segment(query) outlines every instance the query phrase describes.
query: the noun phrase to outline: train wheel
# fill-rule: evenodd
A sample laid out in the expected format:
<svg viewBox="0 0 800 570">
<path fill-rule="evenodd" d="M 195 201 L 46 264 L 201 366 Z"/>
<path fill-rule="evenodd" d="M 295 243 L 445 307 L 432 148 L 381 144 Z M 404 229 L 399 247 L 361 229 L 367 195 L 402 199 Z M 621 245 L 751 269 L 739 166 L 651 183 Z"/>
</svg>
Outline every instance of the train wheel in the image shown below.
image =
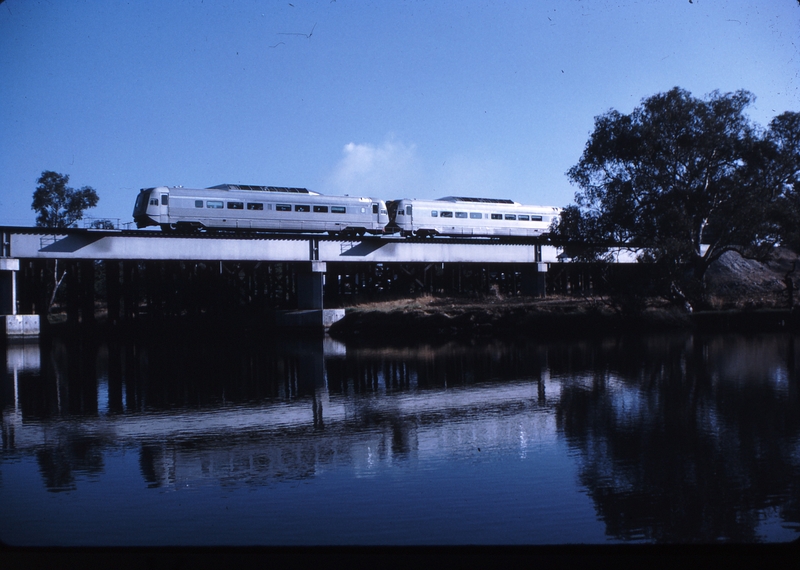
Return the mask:
<svg viewBox="0 0 800 570">
<path fill-rule="evenodd" d="M 181 233 L 198 233 L 201 229 L 201 225 L 190 222 L 177 222 L 177 231 Z"/>
<path fill-rule="evenodd" d="M 160 227 L 163 232 L 175 232 L 177 229 L 177 225 L 173 223 L 174 224 L 160 224 Z"/>
</svg>

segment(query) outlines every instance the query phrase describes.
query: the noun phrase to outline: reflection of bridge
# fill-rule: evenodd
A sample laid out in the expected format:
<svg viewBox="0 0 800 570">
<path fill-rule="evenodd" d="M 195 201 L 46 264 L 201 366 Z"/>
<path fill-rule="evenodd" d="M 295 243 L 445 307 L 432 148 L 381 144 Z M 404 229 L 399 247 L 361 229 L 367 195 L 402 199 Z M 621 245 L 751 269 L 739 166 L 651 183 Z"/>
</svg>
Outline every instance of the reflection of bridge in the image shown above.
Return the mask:
<svg viewBox="0 0 800 570">
<path fill-rule="evenodd" d="M 366 473 L 380 462 L 410 459 L 440 459 L 456 446 L 468 453 L 501 447 L 525 454 L 529 446 L 554 442 L 556 435 L 554 404 L 543 400 L 544 384 L 550 381 L 546 369 L 534 372 L 535 378 L 470 386 L 365 394 L 362 398 L 328 393 L 328 363 L 344 358 L 344 346 L 329 340 L 319 342 L 316 350 L 308 350 L 308 345 L 286 348 L 304 354 L 297 372 L 303 385 L 316 387 L 308 396 L 265 403 L 222 405 L 212 409 L 113 413 L 93 415 L 64 415 L 36 421 L 24 421 L 18 386 L 21 372 L 39 373 L 39 350 L 36 344 L 7 346 L 7 380 L 13 384 L 14 403 L 2 409 L 3 451 L 24 455 L 44 453 L 69 463 L 71 445 L 78 441 L 100 460 L 106 451 L 131 446 L 139 449 L 142 473 L 151 485 L 164 485 L 210 478 L 252 480 L 308 477 L 334 464 L 345 462 Z M 58 472 L 69 473 L 74 467 L 60 464 Z M 557 395 L 560 384 L 555 381 L 548 391 Z M 99 389 L 97 399 L 111 396 Z M 98 402 L 97 409 L 111 409 L 103 402 Z M 412 376 L 409 387 L 417 382 Z"/>
</svg>

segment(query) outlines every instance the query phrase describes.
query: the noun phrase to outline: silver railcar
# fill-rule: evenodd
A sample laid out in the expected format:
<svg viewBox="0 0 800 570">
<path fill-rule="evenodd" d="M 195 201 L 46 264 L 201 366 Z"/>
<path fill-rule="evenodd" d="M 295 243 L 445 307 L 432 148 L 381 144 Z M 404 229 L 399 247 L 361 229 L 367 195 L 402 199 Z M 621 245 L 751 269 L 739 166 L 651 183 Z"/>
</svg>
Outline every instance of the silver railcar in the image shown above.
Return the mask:
<svg viewBox="0 0 800 570">
<path fill-rule="evenodd" d="M 537 236 L 546 234 L 552 222 L 561 213 L 558 207 L 525 205 L 510 200 L 502 199 L 458 197 L 446 197 L 434 200 L 405 199 L 388 202 L 390 221 L 386 233 L 399 233 L 404 236 L 432 237 L 436 235 L 447 236 Z"/>
<path fill-rule="evenodd" d="M 327 232 L 333 234 L 382 234 L 389 220 L 386 205 L 383 201 L 367 197 L 327 196 L 301 188 L 225 184 L 203 189 L 194 189 L 179 187 L 161 187 L 141 189 L 134 207 L 133 216 L 138 228 L 160 226 L 162 230 L 248 230 L 298 232 Z"/>
</svg>

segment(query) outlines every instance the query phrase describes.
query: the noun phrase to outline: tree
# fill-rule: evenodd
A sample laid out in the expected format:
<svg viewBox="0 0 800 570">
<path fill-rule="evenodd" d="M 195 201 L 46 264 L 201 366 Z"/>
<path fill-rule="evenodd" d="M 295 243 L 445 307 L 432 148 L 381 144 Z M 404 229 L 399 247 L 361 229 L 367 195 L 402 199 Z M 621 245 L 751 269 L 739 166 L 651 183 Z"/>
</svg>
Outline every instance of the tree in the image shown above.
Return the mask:
<svg viewBox="0 0 800 570">
<path fill-rule="evenodd" d="M 37 212 L 36 225 L 40 227 L 73 227 L 83 216 L 83 211 L 96 205 L 100 198 L 92 187 L 85 186 L 77 190 L 67 186 L 69 175 L 64 175 L 51 171 L 43 171 L 33 195 L 32 209 Z"/>
<path fill-rule="evenodd" d="M 778 160 L 773 160 L 774 167 L 771 173 L 775 185 L 783 185 L 783 195 L 776 211 L 778 223 L 780 227 L 781 242 L 796 251 L 800 253 L 800 113 L 792 112 L 786 112 L 772 119 L 766 136 L 770 145 L 768 150 L 776 156 Z"/>
<path fill-rule="evenodd" d="M 670 291 L 684 302 L 702 295 L 702 281 L 708 267 L 726 251 L 736 251 L 745 257 L 764 258 L 781 236 L 785 207 L 798 180 L 800 122 L 798 113 L 786 113 L 774 119 L 766 131 L 753 124 L 743 112 L 755 97 L 745 90 L 722 94 L 715 90 L 704 101 L 677 87 L 646 99 L 627 116 L 613 109 L 598 117 L 579 162 L 567 172 L 571 182 L 581 189 L 575 194 L 576 206 L 569 207 L 553 229 L 557 237 L 593 243 L 616 243 L 641 250 L 641 259 L 661 265 Z"/>
<path fill-rule="evenodd" d="M 100 199 L 93 187 L 85 186 L 78 190 L 68 187 L 69 175 L 64 175 L 51 171 L 43 171 L 33 195 L 32 209 L 38 212 L 35 224 L 40 227 L 62 228 L 74 226 L 83 216 L 84 210 L 95 206 Z M 66 275 L 66 269 L 59 275 L 58 261 L 56 258 L 53 269 L 53 287 L 48 306 L 48 313 L 55 301 L 57 292 Z"/>
</svg>

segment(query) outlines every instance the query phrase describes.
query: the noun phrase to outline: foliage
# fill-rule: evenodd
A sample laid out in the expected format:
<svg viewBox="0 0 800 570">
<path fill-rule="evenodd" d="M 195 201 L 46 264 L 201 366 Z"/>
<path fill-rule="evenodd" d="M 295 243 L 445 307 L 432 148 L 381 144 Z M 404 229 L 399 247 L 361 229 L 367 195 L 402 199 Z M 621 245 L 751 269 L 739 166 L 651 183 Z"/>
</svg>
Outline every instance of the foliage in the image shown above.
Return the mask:
<svg viewBox="0 0 800 570">
<path fill-rule="evenodd" d="M 800 113 L 786 112 L 771 120 L 767 134 L 769 145 L 768 150 L 774 155 L 774 167 L 771 173 L 773 178 L 772 183 L 783 186 L 783 195 L 776 211 L 782 243 L 800 253 Z"/>
<path fill-rule="evenodd" d="M 52 227 L 56 228 L 73 227 L 83 216 L 84 209 L 95 207 L 100 198 L 92 187 L 85 186 L 77 190 L 67 186 L 69 175 L 64 175 L 51 171 L 43 171 L 33 195 L 32 209 L 37 212 L 36 225 L 40 227 Z"/>
<path fill-rule="evenodd" d="M 800 114 L 788 112 L 776 117 L 765 131 L 752 123 L 743 112 L 755 97 L 745 90 L 724 94 L 714 91 L 704 101 L 677 87 L 645 99 L 629 116 L 612 109 L 598 118 L 579 162 L 566 173 L 579 188 L 574 206 L 567 207 L 553 229 L 555 238 L 599 244 L 613 243 L 639 249 L 641 260 L 660 264 L 669 290 L 682 301 L 702 294 L 702 279 L 709 265 L 727 251 L 735 250 L 745 257 L 764 258 L 781 238 L 788 236 L 787 223 L 797 224 L 797 217 L 791 215 L 789 204 L 800 205 L 797 195 L 800 172 Z"/>
<path fill-rule="evenodd" d="M 88 227 L 92 229 L 98 229 L 110 230 L 117 229 L 113 220 L 107 219 L 94 219 L 89 223 Z"/>
</svg>

